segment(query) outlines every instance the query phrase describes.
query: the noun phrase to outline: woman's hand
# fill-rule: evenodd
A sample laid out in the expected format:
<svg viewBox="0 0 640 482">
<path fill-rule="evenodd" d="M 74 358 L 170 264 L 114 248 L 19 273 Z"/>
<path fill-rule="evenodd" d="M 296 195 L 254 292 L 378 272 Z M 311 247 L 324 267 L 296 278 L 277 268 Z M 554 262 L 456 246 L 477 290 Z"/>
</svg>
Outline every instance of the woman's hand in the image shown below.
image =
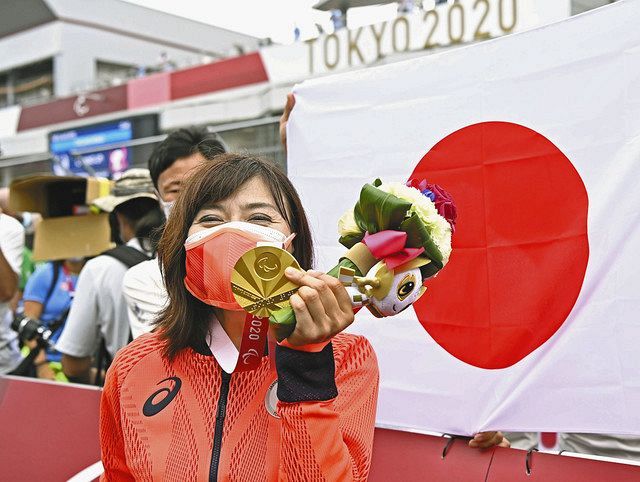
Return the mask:
<svg viewBox="0 0 640 482">
<path fill-rule="evenodd" d="M 286 140 L 287 142 L 286 130 L 286 126 L 290 115 L 293 108 L 295 104 L 295 96 L 290 92 L 287 96 L 286 104 L 282 115 L 279 122 L 279 131 L 281 143 L 286 152 L 287 147 Z"/>
<path fill-rule="evenodd" d="M 354 314 L 350 298 L 345 288 L 340 281 L 333 277 L 321 272 L 311 270 L 306 272 L 288 267 L 284 274 L 291 281 L 300 286 L 297 292 L 289 299 L 296 318 L 296 326 L 293 332 L 287 339 L 290 344 L 296 346 L 306 345 L 324 342 L 342 331 L 354 321 Z"/>
<path fill-rule="evenodd" d="M 469 442 L 469 447 L 485 449 L 490 448 L 497 446 L 508 448 L 510 447 L 510 442 L 504 436 L 502 432 L 498 431 L 493 431 L 489 432 L 481 432 L 476 434 Z"/>
</svg>

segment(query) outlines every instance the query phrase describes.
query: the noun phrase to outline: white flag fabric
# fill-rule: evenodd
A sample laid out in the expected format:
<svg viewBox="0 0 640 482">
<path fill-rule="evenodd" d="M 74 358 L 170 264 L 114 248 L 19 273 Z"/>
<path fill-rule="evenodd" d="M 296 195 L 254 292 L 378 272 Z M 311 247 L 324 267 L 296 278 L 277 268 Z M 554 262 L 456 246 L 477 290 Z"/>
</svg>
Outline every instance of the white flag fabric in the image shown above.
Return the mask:
<svg viewBox="0 0 640 482">
<path fill-rule="evenodd" d="M 296 104 L 288 126 L 288 163 L 290 175 L 301 194 L 314 230 L 319 268 L 329 270 L 346 250 L 337 243 L 337 219 L 356 202 L 361 187 L 379 176 L 384 182 L 425 178 L 446 188 L 455 198 L 459 213 L 450 262 L 428 285 L 428 291 L 414 307 L 392 318 L 376 319 L 362 309 L 350 331 L 365 335 L 374 345 L 382 372 L 377 422 L 384 426 L 468 435 L 482 430 L 586 432 L 640 434 L 640 143 L 640 0 L 623 1 L 538 29 L 410 61 L 307 81 L 295 88 Z"/>
</svg>

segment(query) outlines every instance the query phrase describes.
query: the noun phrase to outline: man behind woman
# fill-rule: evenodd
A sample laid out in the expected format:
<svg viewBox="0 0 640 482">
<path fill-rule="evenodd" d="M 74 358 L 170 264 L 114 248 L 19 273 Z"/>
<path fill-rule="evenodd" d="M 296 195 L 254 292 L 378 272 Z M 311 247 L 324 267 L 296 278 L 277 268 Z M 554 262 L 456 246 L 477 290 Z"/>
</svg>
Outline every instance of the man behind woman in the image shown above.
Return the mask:
<svg viewBox="0 0 640 482">
<path fill-rule="evenodd" d="M 125 303 L 122 294 L 122 279 L 130 267 L 153 256 L 154 249 L 149 237 L 153 231 L 163 223 L 164 218 L 154 191 L 149 172 L 145 169 L 129 169 L 117 180 L 110 195 L 94 200 L 94 204 L 102 210 L 111 214 L 112 228 L 117 234 L 116 238 L 123 244 L 88 261 L 77 280 L 74 298 L 65 327 L 56 344 L 56 349 L 62 353 L 62 365 L 65 375 L 72 381 L 82 383 L 94 382 L 92 367 L 98 359 L 98 375 L 119 349 L 126 345 L 131 339 Z"/>
</svg>

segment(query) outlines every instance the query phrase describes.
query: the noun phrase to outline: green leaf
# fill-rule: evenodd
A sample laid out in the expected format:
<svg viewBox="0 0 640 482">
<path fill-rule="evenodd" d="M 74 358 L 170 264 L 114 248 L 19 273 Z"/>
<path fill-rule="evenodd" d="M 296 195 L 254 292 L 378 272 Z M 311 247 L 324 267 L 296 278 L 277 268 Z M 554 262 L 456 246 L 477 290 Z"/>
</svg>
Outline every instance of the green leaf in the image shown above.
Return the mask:
<svg viewBox="0 0 640 482">
<path fill-rule="evenodd" d="M 407 213 L 411 206 L 410 202 L 402 200 L 394 195 L 384 192 L 370 184 L 366 184 L 362 189 L 360 194 L 360 198 L 354 209 L 354 214 L 356 222 L 363 231 L 367 231 L 371 234 L 388 229 L 397 229 L 406 217 Z"/>
<path fill-rule="evenodd" d="M 424 247 L 426 256 L 432 261 L 432 265 L 439 270 L 443 268 L 443 257 L 437 246 L 431 237 L 427 229 L 417 214 L 414 213 L 400 225 L 400 230 L 407 233 L 407 246 L 415 248 Z"/>
<path fill-rule="evenodd" d="M 367 224 L 365 216 L 362 211 L 359 200 L 354 207 L 354 219 L 356 223 L 361 231 L 363 236 L 367 229 Z"/>
<path fill-rule="evenodd" d="M 275 329 L 275 335 L 278 342 L 279 342 L 287 338 L 294 331 L 296 324 L 296 319 L 293 310 L 289 305 L 271 314 L 269 318 L 270 323 Z"/>
<path fill-rule="evenodd" d="M 339 240 L 340 244 L 341 244 L 347 248 L 351 248 L 352 247 L 362 240 L 364 236 L 364 232 L 362 233 L 353 233 L 340 237 Z"/>
<path fill-rule="evenodd" d="M 438 268 L 433 262 L 420 267 L 420 269 L 423 279 L 424 280 L 425 280 L 431 277 L 437 273 L 442 268 Z"/>
</svg>

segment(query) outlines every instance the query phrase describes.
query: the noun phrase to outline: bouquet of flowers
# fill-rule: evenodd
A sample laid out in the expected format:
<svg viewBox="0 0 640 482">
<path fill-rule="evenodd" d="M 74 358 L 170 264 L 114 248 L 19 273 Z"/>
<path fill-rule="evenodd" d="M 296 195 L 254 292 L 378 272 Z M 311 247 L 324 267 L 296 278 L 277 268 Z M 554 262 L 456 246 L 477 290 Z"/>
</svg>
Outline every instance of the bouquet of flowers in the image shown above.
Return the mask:
<svg viewBox="0 0 640 482">
<path fill-rule="evenodd" d="M 457 212 L 452 197 L 440 186 L 428 183 L 424 180 L 411 180 L 406 184 L 396 182 L 384 183 L 377 178 L 373 183 L 363 185 L 358 202 L 341 217 L 338 223 L 340 237 L 339 242 L 349 250 L 329 273 L 342 281 L 350 294 L 355 309 L 365 305 L 376 317 L 392 316 L 405 309 L 416 301 L 427 290 L 423 285 L 425 280 L 434 276 L 446 265 L 451 254 L 451 240 L 455 227 Z M 286 338 L 295 328 L 295 316 L 289 306 L 271 314 L 270 323 L 275 324 L 278 341 Z"/>
</svg>

